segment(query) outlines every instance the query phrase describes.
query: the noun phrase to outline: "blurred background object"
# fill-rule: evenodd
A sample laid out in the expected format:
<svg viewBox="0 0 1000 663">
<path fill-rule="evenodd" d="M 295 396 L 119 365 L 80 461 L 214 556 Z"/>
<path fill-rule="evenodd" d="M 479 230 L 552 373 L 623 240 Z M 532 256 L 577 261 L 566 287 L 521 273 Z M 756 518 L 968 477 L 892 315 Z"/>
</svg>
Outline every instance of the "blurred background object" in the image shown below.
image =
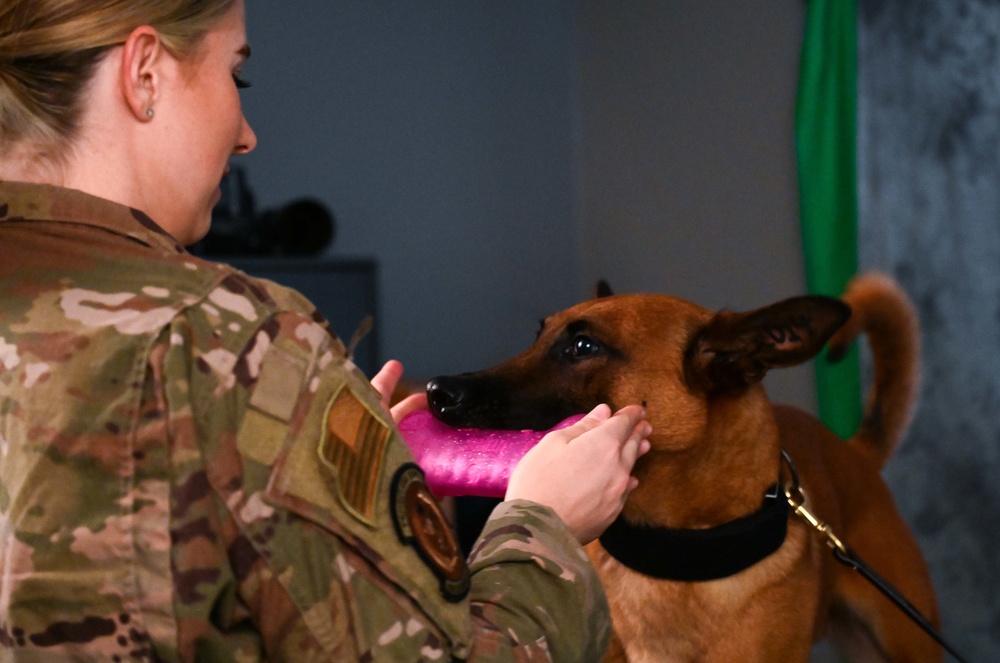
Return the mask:
<svg viewBox="0 0 1000 663">
<path fill-rule="evenodd" d="M 275 209 L 257 210 L 255 196 L 249 185 L 245 169 L 239 165 L 232 165 L 221 182 L 222 197 L 213 210 L 211 227 L 206 237 L 191 247 L 190 251 L 196 255 L 217 256 L 249 255 L 260 256 L 313 256 L 325 253 L 335 238 L 335 219 L 331 211 L 321 202 L 313 198 L 296 199 Z"/>
</svg>

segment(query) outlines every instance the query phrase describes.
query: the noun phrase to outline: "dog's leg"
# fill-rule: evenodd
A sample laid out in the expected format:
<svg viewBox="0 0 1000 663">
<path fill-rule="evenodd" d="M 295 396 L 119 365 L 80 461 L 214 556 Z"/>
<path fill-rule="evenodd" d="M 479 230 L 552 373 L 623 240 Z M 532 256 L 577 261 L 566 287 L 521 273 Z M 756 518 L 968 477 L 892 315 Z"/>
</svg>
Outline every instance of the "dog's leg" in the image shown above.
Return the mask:
<svg viewBox="0 0 1000 663">
<path fill-rule="evenodd" d="M 883 652 L 874 641 L 869 631 L 855 616 L 850 614 L 847 610 L 839 608 L 829 621 L 827 638 L 835 651 L 829 661 L 846 661 L 852 663 L 890 663 Z"/>
<path fill-rule="evenodd" d="M 839 628 L 832 634 L 838 645 L 859 656 L 851 661 L 890 661 L 894 663 L 941 663 L 943 654 L 940 646 L 888 598 L 858 572 L 846 567 L 836 569 L 835 591 L 837 604 L 846 609 L 847 615 L 834 608 L 833 617 Z M 878 524 L 880 536 L 869 533 L 863 537 L 855 537 L 861 542 L 878 542 L 874 546 L 866 545 L 864 550 L 857 550 L 859 557 L 876 570 L 935 625 L 939 623 L 933 590 L 926 566 L 909 531 L 895 521 L 883 518 Z M 866 638 L 872 646 L 872 651 L 881 652 L 881 658 L 871 654 L 858 655 L 859 651 L 869 651 L 862 644 Z"/>
<path fill-rule="evenodd" d="M 610 643 L 602 663 L 627 663 L 627 655 L 617 633 L 613 631 Z"/>
</svg>

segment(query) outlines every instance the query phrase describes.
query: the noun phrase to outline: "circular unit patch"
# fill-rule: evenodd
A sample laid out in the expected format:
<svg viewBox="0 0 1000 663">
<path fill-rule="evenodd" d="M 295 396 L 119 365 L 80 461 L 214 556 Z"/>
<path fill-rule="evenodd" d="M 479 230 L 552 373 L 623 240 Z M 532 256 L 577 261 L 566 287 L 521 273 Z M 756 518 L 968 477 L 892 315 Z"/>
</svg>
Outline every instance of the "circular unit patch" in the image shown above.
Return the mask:
<svg viewBox="0 0 1000 663">
<path fill-rule="evenodd" d="M 441 581 L 441 591 L 446 599 L 453 602 L 461 601 L 467 594 L 470 588 L 470 575 L 467 565 L 451 529 L 437 500 L 426 485 L 422 471 L 416 464 L 405 464 L 395 473 L 392 485 L 392 513 L 397 532 L 403 543 L 414 546 L 423 560 Z"/>
</svg>

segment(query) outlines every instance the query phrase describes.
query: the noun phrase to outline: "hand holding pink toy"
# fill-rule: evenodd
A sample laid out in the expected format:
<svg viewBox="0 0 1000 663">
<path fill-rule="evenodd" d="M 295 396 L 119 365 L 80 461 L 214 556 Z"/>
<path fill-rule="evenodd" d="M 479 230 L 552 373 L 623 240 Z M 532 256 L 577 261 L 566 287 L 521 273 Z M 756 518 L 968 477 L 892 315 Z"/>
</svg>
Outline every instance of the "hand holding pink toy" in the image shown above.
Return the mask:
<svg viewBox="0 0 1000 663">
<path fill-rule="evenodd" d="M 529 500 L 552 508 L 582 544 L 593 540 L 618 516 L 628 496 L 638 483 L 631 473 L 636 460 L 649 450 L 650 426 L 641 407 L 631 405 L 613 414 L 608 406 L 602 404 L 588 414 L 569 417 L 548 431 L 524 430 L 520 431 L 454 428 L 436 419 L 426 408 L 426 397 L 419 395 L 409 397 L 392 408 L 392 414 L 417 463 L 424 470 L 428 486 L 438 497 L 467 495 Z M 402 375 L 402 366 L 393 360 L 372 381 L 388 408 L 389 397 Z"/>
</svg>

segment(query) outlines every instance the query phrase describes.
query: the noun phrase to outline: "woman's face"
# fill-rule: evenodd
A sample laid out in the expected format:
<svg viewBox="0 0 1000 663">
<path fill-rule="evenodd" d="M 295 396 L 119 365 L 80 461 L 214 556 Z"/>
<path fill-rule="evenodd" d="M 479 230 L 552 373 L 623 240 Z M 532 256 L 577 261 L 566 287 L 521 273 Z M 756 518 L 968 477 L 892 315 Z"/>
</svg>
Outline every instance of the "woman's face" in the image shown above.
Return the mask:
<svg viewBox="0 0 1000 663">
<path fill-rule="evenodd" d="M 243 65 L 249 55 L 246 36 L 244 1 L 236 0 L 221 21 L 209 32 L 191 55 L 177 62 L 176 73 L 169 94 L 162 98 L 162 105 L 154 109 L 152 124 L 160 123 L 158 149 L 163 157 L 154 161 L 154 181 L 146 185 L 154 190 L 147 193 L 156 199 L 147 212 L 183 245 L 192 244 L 204 236 L 209 229 L 212 209 L 219 199 L 221 180 L 227 169 L 230 155 L 250 152 L 256 146 L 256 137 L 242 113 L 239 90 Z"/>
</svg>

